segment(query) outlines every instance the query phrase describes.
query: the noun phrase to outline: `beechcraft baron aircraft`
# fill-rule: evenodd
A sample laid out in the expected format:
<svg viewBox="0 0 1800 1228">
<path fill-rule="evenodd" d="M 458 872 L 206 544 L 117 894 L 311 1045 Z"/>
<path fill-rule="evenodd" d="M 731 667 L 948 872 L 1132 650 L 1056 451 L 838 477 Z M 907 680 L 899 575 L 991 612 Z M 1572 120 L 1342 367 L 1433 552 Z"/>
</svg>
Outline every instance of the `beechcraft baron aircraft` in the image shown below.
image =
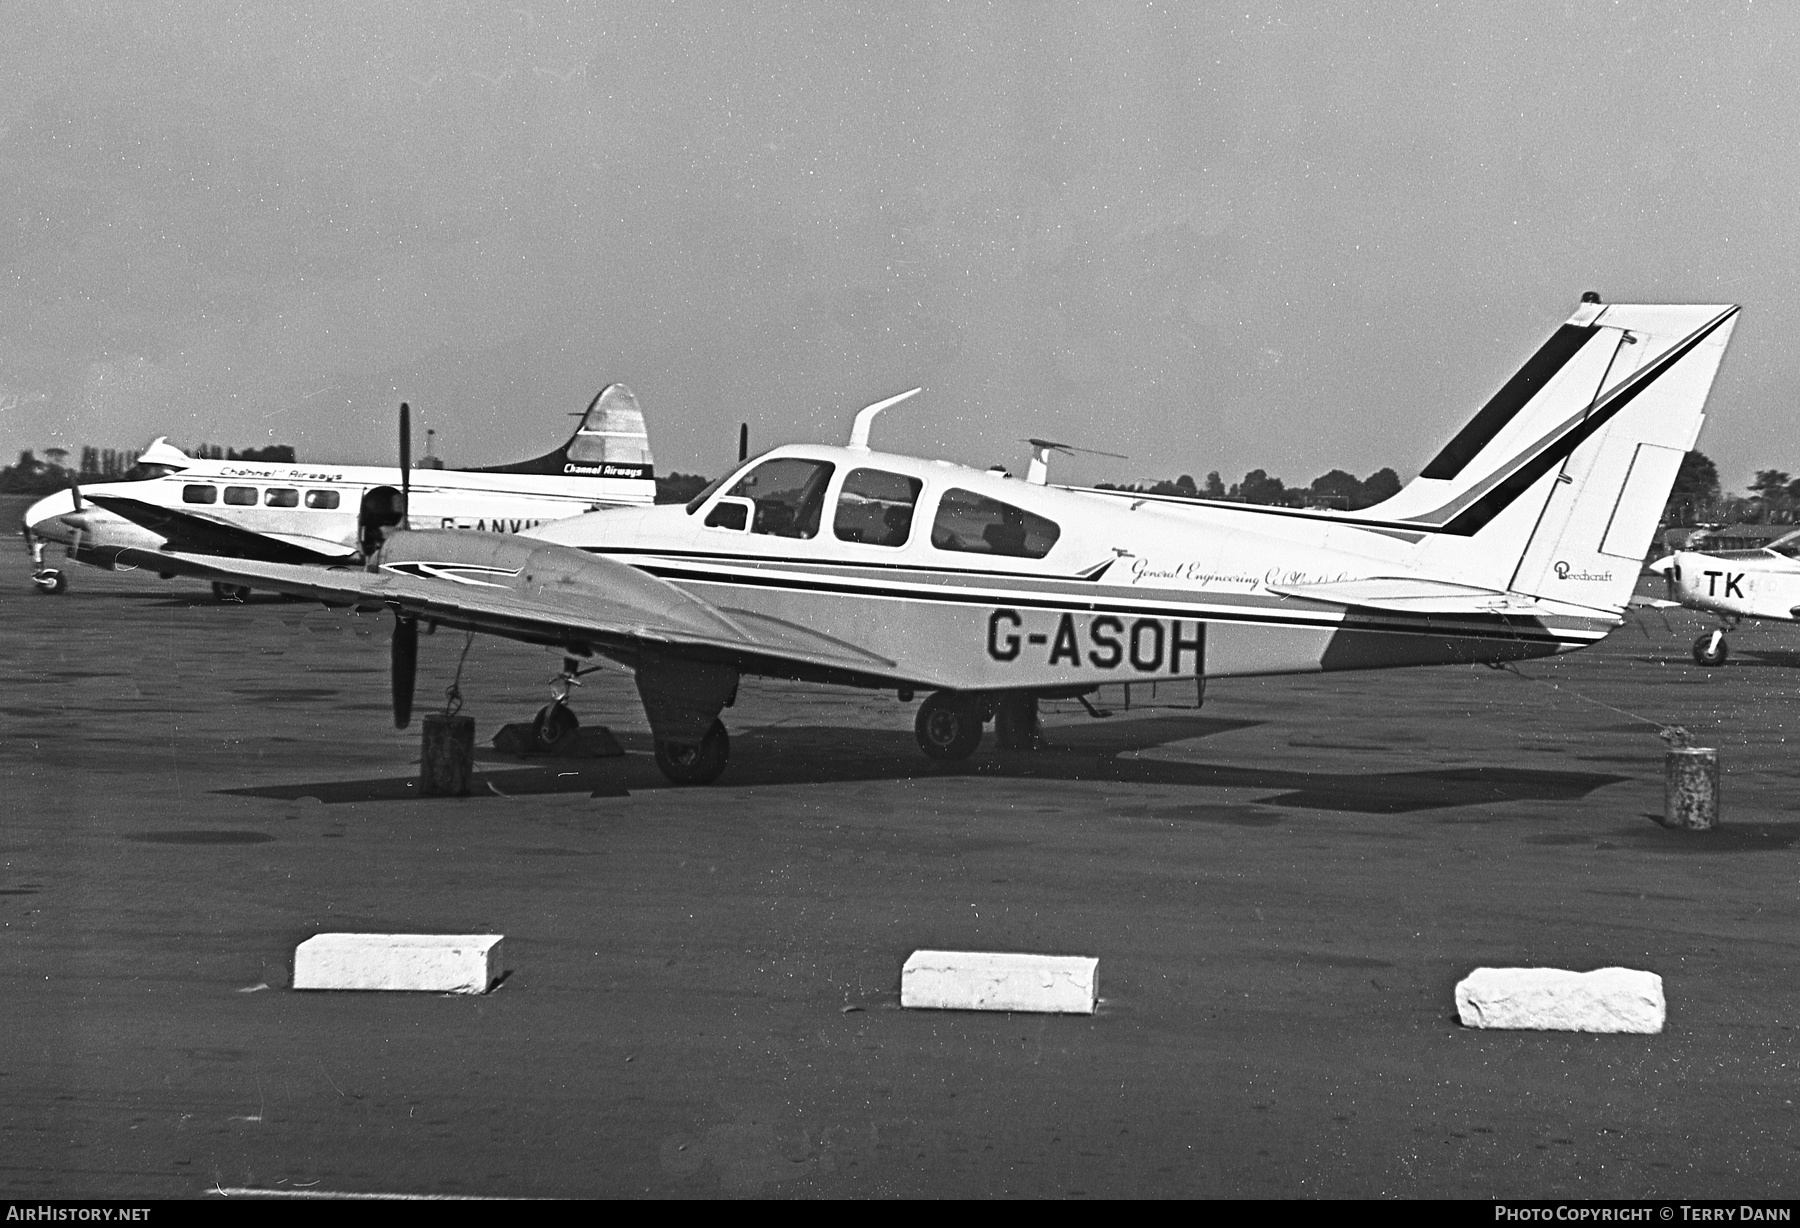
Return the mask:
<svg viewBox="0 0 1800 1228">
<path fill-rule="evenodd" d="M 1005 744 L 1033 745 L 1038 698 L 1085 695 L 1108 683 L 1517 660 L 1584 648 L 1619 625 L 1681 458 L 1693 443 L 1738 310 L 1735 306 L 1605 305 L 1591 295 L 1404 490 L 1357 514 L 1193 501 L 1050 486 L 948 462 L 873 452 L 867 439 L 878 404 L 859 412 L 847 447 L 786 445 L 740 465 L 687 504 L 593 512 L 507 537 L 434 531 L 394 532 L 359 565 L 324 569 L 248 561 L 231 565 L 244 584 L 392 613 L 396 724 L 410 720 L 419 623 L 485 632 L 552 647 L 567 658 L 557 697 L 596 655 L 632 669 L 664 774 L 678 783 L 711 782 L 725 766 L 729 740 L 719 717 L 746 673 L 928 694 L 914 726 L 926 754 L 949 759 L 971 754 L 992 718 Z M 540 728 L 571 721 L 560 699 L 540 714 Z"/>
<path fill-rule="evenodd" d="M 43 594 L 61 593 L 68 582 L 60 570 L 43 565 L 46 545 L 62 544 L 71 560 L 115 570 L 169 552 L 296 564 L 330 565 L 362 560 L 361 525 L 395 525 L 402 478 L 399 468 L 322 464 L 294 465 L 193 458 L 159 438 L 138 459 L 132 479 L 58 492 L 37 502 L 25 514 L 23 532 L 37 568 L 32 580 Z M 411 525 L 510 534 L 602 507 L 650 505 L 655 497 L 653 462 L 642 411 L 628 387 L 612 383 L 591 400 L 574 434 L 558 449 L 529 461 L 474 470 L 420 469 L 411 474 Z M 244 587 L 215 578 L 215 596 L 243 596 Z M 210 575 L 206 569 L 186 569 L 188 574 Z"/>
<path fill-rule="evenodd" d="M 1737 550 L 1680 550 L 1651 564 L 1649 569 L 1665 576 L 1669 599 L 1648 602 L 1658 607 L 1679 606 L 1718 615 L 1723 623 L 1734 626 L 1742 619 L 1800 621 L 1800 531 L 1773 540 L 1761 548 Z M 1694 660 L 1703 666 L 1723 665 L 1729 652 L 1723 627 L 1703 634 L 1693 645 Z"/>
</svg>

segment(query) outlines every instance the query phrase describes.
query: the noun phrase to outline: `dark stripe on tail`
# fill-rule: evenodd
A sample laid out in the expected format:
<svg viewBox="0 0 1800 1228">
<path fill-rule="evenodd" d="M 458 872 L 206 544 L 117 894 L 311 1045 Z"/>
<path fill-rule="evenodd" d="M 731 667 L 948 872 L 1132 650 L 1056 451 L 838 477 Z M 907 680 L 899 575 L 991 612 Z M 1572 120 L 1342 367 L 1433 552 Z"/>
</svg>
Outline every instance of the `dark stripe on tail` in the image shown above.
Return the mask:
<svg viewBox="0 0 1800 1228">
<path fill-rule="evenodd" d="M 1453 479 L 1574 356 L 1598 330 L 1598 326 L 1565 324 L 1515 374 L 1433 460 L 1421 472 L 1422 478 Z"/>
<path fill-rule="evenodd" d="M 1556 441 L 1442 526 L 1445 532 L 1466 537 L 1476 533 L 1553 468 L 1563 463 L 1580 445 L 1595 434 L 1658 379 L 1738 311 L 1734 306 L 1638 373 Z"/>
</svg>

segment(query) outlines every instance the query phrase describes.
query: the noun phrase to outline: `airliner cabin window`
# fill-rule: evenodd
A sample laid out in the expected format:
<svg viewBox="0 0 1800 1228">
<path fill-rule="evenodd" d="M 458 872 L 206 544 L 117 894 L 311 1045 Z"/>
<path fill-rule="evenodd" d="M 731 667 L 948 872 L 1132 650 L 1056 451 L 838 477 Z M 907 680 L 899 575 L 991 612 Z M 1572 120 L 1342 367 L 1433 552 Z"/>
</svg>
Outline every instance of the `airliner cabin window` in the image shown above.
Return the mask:
<svg viewBox="0 0 1800 1228">
<path fill-rule="evenodd" d="M 338 508 L 340 504 L 340 496 L 338 490 L 327 489 L 323 490 L 310 490 L 306 492 L 304 501 L 307 508 L 325 510 Z"/>
<path fill-rule="evenodd" d="M 734 486 L 727 494 L 752 500 L 756 508 L 750 528 L 751 533 L 809 539 L 817 535 L 822 514 L 825 490 L 835 467 L 830 463 L 789 457 L 770 460 L 756 467 Z"/>
<path fill-rule="evenodd" d="M 255 506 L 258 502 L 258 492 L 256 488 L 244 486 L 226 486 L 224 493 L 224 502 L 229 505 L 242 506 Z"/>
<path fill-rule="evenodd" d="M 946 492 L 939 503 L 931 534 L 932 545 L 943 550 L 1039 559 L 1047 555 L 1060 536 L 1060 527 L 1048 519 L 1002 502 L 963 489 L 953 489 Z"/>
<path fill-rule="evenodd" d="M 193 504 L 211 504 L 217 502 L 218 496 L 217 488 L 211 485 L 199 484 L 188 484 L 183 487 L 183 502 Z"/>
<path fill-rule="evenodd" d="M 919 479 L 871 468 L 856 468 L 847 475 L 842 486 L 834 520 L 834 533 L 839 540 L 892 547 L 904 546 L 909 538 L 914 508 L 923 485 Z"/>
<path fill-rule="evenodd" d="M 298 490 L 292 488 L 268 488 L 264 494 L 264 505 L 270 507 L 297 507 L 299 500 Z"/>
</svg>

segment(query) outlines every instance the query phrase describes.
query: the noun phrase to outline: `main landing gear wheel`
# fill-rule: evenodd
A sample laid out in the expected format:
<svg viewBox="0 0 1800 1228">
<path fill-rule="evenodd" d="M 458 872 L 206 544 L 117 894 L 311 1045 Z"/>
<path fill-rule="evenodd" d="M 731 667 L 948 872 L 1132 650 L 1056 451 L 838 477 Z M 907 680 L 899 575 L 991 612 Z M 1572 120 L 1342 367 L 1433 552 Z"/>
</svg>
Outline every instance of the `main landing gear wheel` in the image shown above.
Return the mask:
<svg viewBox="0 0 1800 1228">
<path fill-rule="evenodd" d="M 1696 640 L 1693 647 L 1693 657 L 1696 663 L 1709 667 L 1723 665 L 1730 654 L 1723 630 L 1714 630 Z"/>
<path fill-rule="evenodd" d="M 915 723 L 915 732 L 918 743 L 927 756 L 942 760 L 966 759 L 979 746 L 983 735 L 983 720 L 979 702 L 971 695 L 941 691 L 933 694 L 921 704 Z"/>
<path fill-rule="evenodd" d="M 578 717 L 559 701 L 546 706 L 537 713 L 533 723 L 533 736 L 538 749 L 545 751 L 553 750 L 567 738 L 572 736 L 579 727 Z"/>
<path fill-rule="evenodd" d="M 67 589 L 67 577 L 58 569 L 44 569 L 34 573 L 32 578 L 37 591 L 44 595 L 59 595 Z"/>
<path fill-rule="evenodd" d="M 214 600 L 221 603 L 243 603 L 250 594 L 249 586 L 236 585 L 220 582 L 212 582 L 211 589 Z"/>
<path fill-rule="evenodd" d="M 1035 750 L 1041 746 L 1041 728 L 1036 695 L 1024 692 L 1017 692 L 1004 695 L 995 705 L 994 724 L 998 744 L 1002 750 Z"/>
<path fill-rule="evenodd" d="M 700 743 L 695 745 L 658 741 L 655 747 L 655 762 L 666 778 L 676 785 L 704 785 L 713 783 L 724 770 L 729 754 L 729 738 L 723 722 L 716 719 Z"/>
</svg>

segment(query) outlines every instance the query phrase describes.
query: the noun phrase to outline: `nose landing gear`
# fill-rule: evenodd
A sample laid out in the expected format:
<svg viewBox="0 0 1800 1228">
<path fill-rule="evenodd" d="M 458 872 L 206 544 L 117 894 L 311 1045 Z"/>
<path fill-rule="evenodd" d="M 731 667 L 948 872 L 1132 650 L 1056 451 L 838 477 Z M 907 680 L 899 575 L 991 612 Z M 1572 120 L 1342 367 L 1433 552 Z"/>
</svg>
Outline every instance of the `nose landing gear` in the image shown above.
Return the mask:
<svg viewBox="0 0 1800 1228">
<path fill-rule="evenodd" d="M 533 741 L 539 750 L 547 752 L 555 749 L 577 732 L 580 723 L 577 716 L 559 699 L 541 709 L 534 719 L 532 727 Z"/>
<path fill-rule="evenodd" d="M 1713 667 L 1724 665 L 1729 653 L 1724 629 L 1716 629 L 1696 639 L 1693 648 L 1693 658 L 1698 665 Z"/>
<path fill-rule="evenodd" d="M 41 568 L 32 575 L 33 584 L 38 592 L 43 595 L 59 595 L 67 589 L 67 579 L 62 571 L 52 568 Z"/>
</svg>

